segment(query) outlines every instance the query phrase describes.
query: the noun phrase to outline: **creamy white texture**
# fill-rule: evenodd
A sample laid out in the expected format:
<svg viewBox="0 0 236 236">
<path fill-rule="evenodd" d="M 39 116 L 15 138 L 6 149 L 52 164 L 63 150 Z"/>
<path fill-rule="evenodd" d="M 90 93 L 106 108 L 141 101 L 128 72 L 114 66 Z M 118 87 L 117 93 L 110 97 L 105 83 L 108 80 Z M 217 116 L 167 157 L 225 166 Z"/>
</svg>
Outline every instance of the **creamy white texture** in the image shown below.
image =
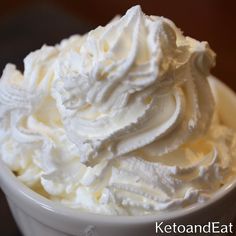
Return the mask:
<svg viewBox="0 0 236 236">
<path fill-rule="evenodd" d="M 172 151 L 190 137 L 204 132 L 210 121 L 213 111 L 213 101 L 206 78 L 209 73 L 209 69 L 214 62 L 214 54 L 208 47 L 206 42 L 201 43 L 190 38 L 184 38 L 171 22 L 163 18 L 149 18 L 142 13 L 139 7 L 134 7 L 122 18 L 109 24 L 105 27 L 99 27 L 86 35 L 80 46 L 63 54 L 59 61 L 56 73 L 57 80 L 53 89 L 53 97 L 55 98 L 69 138 L 77 147 L 82 162 L 96 163 L 101 159 L 106 159 L 124 155 L 152 143 L 155 145 L 156 156 Z"/>
<path fill-rule="evenodd" d="M 232 128 L 223 125 L 207 79 L 210 69 L 214 64 L 215 55 L 206 42 L 202 42 L 183 36 L 181 31 L 169 20 L 162 17 L 145 16 L 138 5 L 130 9 L 122 18 L 114 20 L 104 27 L 99 27 L 83 36 L 74 36 L 53 47 L 44 46 L 39 50 L 29 54 L 24 61 L 25 69 L 22 75 L 11 63 L 6 66 L 0 81 L 0 153 L 3 160 L 17 175 L 19 179 L 35 190 L 49 198 L 75 208 L 103 214 L 126 215 L 147 214 L 152 212 L 182 208 L 191 204 L 204 201 L 213 194 L 235 174 L 236 142 L 236 135 Z"/>
</svg>

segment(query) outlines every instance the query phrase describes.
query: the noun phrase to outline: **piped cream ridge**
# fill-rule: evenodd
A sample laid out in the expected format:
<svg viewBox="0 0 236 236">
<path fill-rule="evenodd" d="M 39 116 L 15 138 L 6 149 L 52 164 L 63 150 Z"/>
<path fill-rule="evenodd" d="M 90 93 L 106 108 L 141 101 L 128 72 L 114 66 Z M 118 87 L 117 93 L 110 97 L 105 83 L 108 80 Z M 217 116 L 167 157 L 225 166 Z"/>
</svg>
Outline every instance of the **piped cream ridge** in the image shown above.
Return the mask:
<svg viewBox="0 0 236 236">
<path fill-rule="evenodd" d="M 29 54 L 24 61 L 25 67 L 23 75 L 13 64 L 6 65 L 0 83 L 0 157 L 17 174 L 17 178 L 36 191 L 54 201 L 60 202 L 70 207 L 101 214 L 122 215 L 139 215 L 182 208 L 192 204 L 204 202 L 222 186 L 235 176 L 236 134 L 232 128 L 222 123 L 213 84 L 210 86 L 208 79 L 211 67 L 215 65 L 215 54 L 210 48 L 207 42 L 200 42 L 189 37 L 185 37 L 172 21 L 162 17 L 146 16 L 138 5 L 127 11 L 123 17 L 115 19 L 103 27 L 99 27 L 82 36 L 75 35 L 54 46 L 44 46 L 40 49 Z"/>
</svg>

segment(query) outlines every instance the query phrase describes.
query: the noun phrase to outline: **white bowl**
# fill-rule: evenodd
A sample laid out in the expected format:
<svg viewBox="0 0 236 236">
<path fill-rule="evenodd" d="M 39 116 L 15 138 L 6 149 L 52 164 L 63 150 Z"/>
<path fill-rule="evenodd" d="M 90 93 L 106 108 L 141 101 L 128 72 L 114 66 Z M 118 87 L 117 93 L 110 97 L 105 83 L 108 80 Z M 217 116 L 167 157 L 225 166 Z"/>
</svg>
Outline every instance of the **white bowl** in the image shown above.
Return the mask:
<svg viewBox="0 0 236 236">
<path fill-rule="evenodd" d="M 183 209 L 165 213 L 157 213 L 156 215 L 136 216 L 110 216 L 98 215 L 90 213 L 81 212 L 77 210 L 68 208 L 58 203 L 48 200 L 30 189 L 19 181 L 14 175 L 5 165 L 1 160 L 0 163 L 0 185 L 5 194 L 10 207 L 16 221 L 24 236 L 67 236 L 71 235 L 82 236 L 128 236 L 132 235 L 139 236 L 152 236 L 156 235 L 156 222 L 163 222 L 163 225 L 176 223 L 177 225 L 198 224 L 204 225 L 210 222 L 220 222 L 220 224 L 228 224 L 234 220 L 236 216 L 236 180 L 218 191 L 209 201 L 201 204 L 196 204 Z M 222 96 L 219 103 L 223 110 L 229 108 L 233 112 L 225 114 L 223 118 L 227 124 L 236 129 L 236 123 L 234 120 L 236 116 L 236 94 L 222 83 L 217 80 L 210 80 L 211 86 L 217 86 L 217 93 Z"/>
</svg>

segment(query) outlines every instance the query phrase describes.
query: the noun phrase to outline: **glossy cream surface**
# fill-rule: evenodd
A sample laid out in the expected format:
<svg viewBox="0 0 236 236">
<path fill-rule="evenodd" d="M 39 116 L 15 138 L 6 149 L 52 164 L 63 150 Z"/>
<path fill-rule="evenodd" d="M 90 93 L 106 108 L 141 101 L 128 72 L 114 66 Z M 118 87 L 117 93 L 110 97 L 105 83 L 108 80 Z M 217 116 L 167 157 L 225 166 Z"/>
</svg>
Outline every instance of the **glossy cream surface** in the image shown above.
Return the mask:
<svg viewBox="0 0 236 236">
<path fill-rule="evenodd" d="M 127 11 L 123 17 L 115 19 L 103 27 L 99 27 L 82 36 L 75 35 L 54 46 L 45 46 L 27 56 L 24 61 L 25 68 L 22 74 L 13 64 L 7 64 L 0 79 L 0 157 L 16 174 L 18 179 L 39 193 L 54 201 L 60 202 L 70 207 L 101 214 L 122 215 L 141 215 L 161 211 L 169 211 L 205 201 L 209 198 L 223 185 L 229 182 L 235 175 L 236 143 L 236 131 L 223 122 L 221 108 L 218 104 L 217 89 L 212 78 L 210 87 L 208 76 L 215 61 L 215 55 L 206 42 L 200 42 L 189 37 L 185 37 L 172 21 L 162 17 L 146 16 L 138 5 Z"/>
</svg>

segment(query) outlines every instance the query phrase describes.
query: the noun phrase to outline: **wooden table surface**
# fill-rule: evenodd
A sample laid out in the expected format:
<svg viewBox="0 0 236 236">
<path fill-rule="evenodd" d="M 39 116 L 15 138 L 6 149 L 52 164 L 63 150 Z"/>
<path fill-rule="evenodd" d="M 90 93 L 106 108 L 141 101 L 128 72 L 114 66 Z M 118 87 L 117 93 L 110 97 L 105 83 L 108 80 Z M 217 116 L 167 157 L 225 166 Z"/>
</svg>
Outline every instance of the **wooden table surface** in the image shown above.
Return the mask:
<svg viewBox="0 0 236 236">
<path fill-rule="evenodd" d="M 217 65 L 213 71 L 214 74 L 236 91 L 236 67 L 235 63 L 236 49 L 236 8 L 233 0 L 200 0 L 196 1 L 184 0 L 179 1 L 169 0 L 142 0 L 144 1 L 100 0 L 101 1 L 63 0 L 40 1 L 34 0 L 0 0 L 0 72 L 4 68 L 5 64 L 9 62 L 15 63 L 19 68 L 23 68 L 22 60 L 29 52 L 38 48 L 44 43 L 50 44 L 54 44 L 58 42 L 63 38 L 76 33 L 84 33 L 97 25 L 107 23 L 115 14 L 122 14 L 131 6 L 138 3 L 142 5 L 143 11 L 147 14 L 162 15 L 171 19 L 188 35 L 198 39 L 208 41 L 217 54 Z M 10 214 L 2 192 L 0 190 L 0 236 L 15 236 L 20 234 Z"/>
</svg>

